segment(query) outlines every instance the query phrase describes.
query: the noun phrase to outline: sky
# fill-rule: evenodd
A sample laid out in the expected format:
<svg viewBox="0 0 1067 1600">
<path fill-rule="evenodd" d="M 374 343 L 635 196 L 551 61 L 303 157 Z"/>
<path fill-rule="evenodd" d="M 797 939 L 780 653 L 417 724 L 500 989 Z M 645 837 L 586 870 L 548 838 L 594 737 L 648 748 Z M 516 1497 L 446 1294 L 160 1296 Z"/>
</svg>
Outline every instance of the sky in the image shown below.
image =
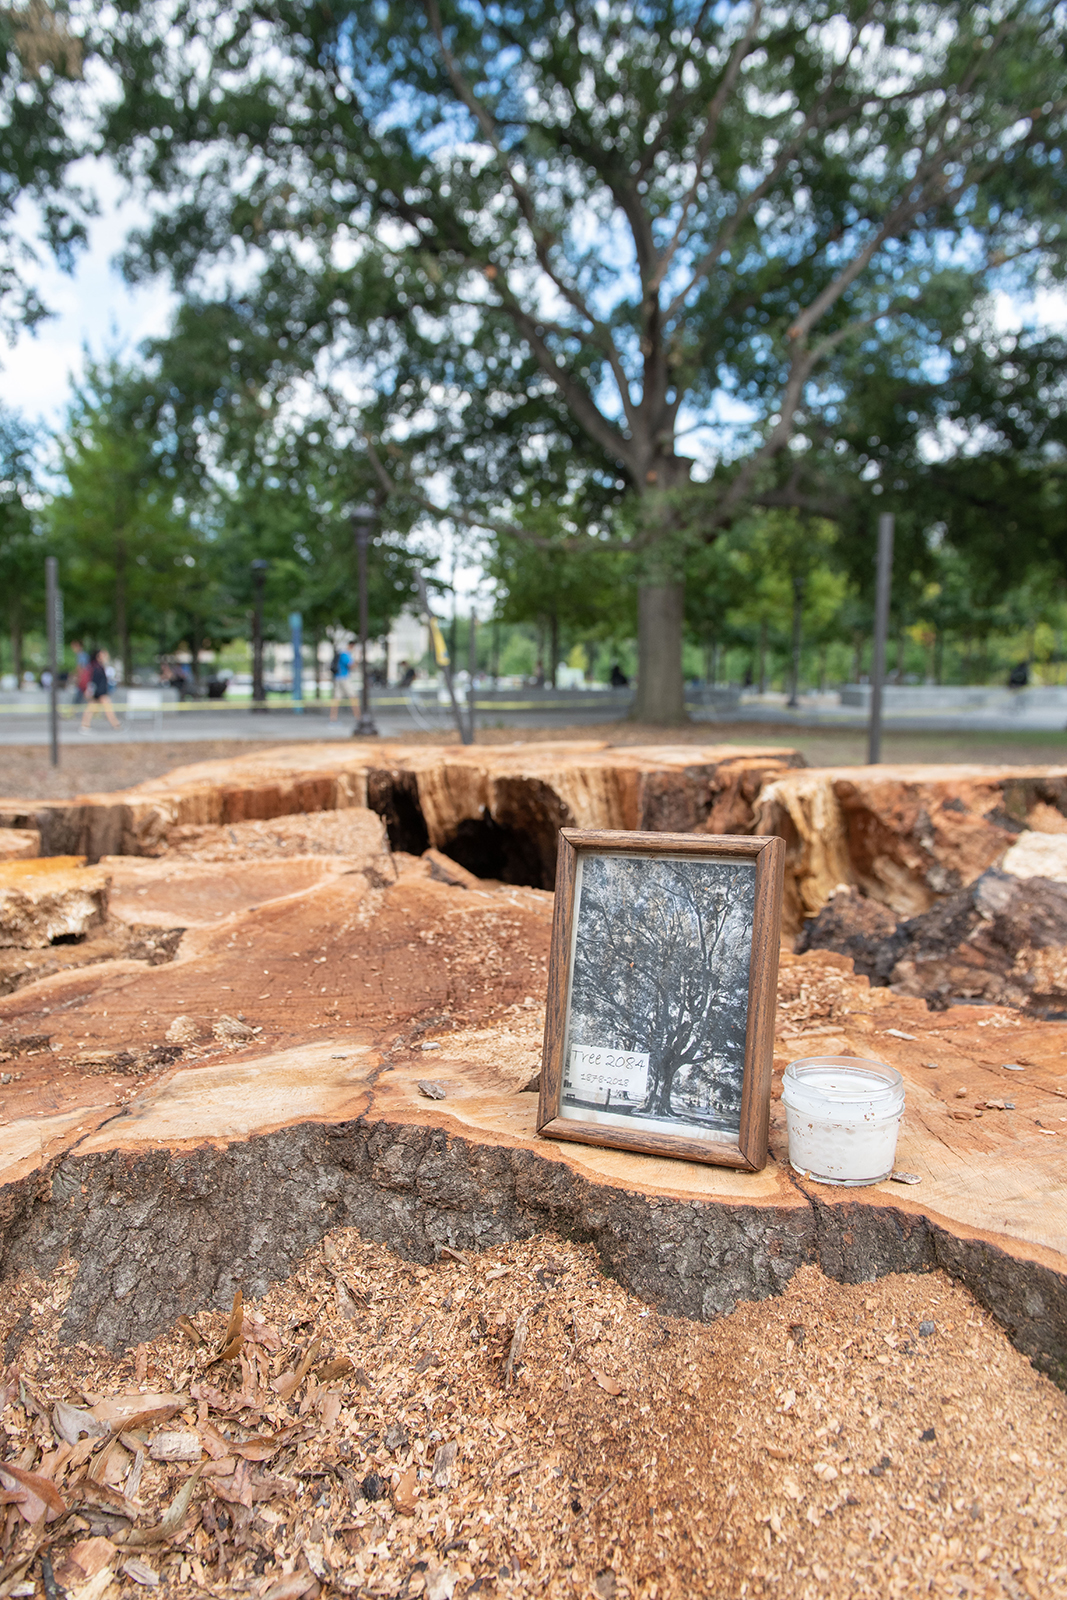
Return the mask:
<svg viewBox="0 0 1067 1600">
<path fill-rule="evenodd" d="M 53 314 L 32 333 L 24 332 L 12 348 L 0 345 L 0 401 L 49 429 L 61 427 L 72 386 L 84 369 L 86 351 L 97 359 L 115 352 L 131 360 L 146 339 L 166 332 L 178 301 L 163 279 L 134 289 L 125 282 L 115 262 L 129 230 L 145 217 L 144 207 L 128 197 L 116 175 L 102 163 L 80 163 L 76 176 L 96 192 L 100 214 L 89 226 L 89 247 L 78 257 L 74 273 L 68 276 L 43 255 L 38 267 L 26 273 Z M 440 549 L 437 572 L 448 581 L 454 576 L 460 607 L 465 610 L 481 599 L 480 611 L 491 608 L 480 565 L 460 541 L 453 570 L 452 534 L 445 530 L 429 542 Z M 21 219 L 27 236 L 33 229 L 30 216 Z"/>
<path fill-rule="evenodd" d="M 50 427 L 61 423 L 72 381 L 83 369 L 85 347 L 97 358 L 115 349 L 131 358 L 142 340 L 165 331 L 176 300 L 162 281 L 135 290 L 126 285 L 113 262 L 128 231 L 144 215 L 142 207 L 126 198 L 117 177 L 101 163 L 79 163 L 77 176 L 97 193 L 101 214 L 89 226 L 89 248 L 78 259 L 73 277 L 62 272 L 42 254 L 40 265 L 29 274 L 45 304 L 55 313 L 32 333 L 23 333 L 13 348 L 0 346 L 0 394 L 5 404 Z M 22 218 L 24 230 L 30 231 L 31 218 Z"/>
</svg>

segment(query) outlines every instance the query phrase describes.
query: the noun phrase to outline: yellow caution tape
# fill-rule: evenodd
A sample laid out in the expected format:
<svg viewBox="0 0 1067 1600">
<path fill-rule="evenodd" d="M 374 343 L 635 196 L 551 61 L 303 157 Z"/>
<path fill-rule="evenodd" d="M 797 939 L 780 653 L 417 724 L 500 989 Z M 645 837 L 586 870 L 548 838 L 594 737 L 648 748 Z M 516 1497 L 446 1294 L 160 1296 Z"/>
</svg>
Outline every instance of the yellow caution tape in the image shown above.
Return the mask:
<svg viewBox="0 0 1067 1600">
<path fill-rule="evenodd" d="M 449 656 L 446 644 L 436 619 L 430 614 L 428 621 L 432 639 L 436 664 L 441 668 L 449 665 Z"/>
</svg>

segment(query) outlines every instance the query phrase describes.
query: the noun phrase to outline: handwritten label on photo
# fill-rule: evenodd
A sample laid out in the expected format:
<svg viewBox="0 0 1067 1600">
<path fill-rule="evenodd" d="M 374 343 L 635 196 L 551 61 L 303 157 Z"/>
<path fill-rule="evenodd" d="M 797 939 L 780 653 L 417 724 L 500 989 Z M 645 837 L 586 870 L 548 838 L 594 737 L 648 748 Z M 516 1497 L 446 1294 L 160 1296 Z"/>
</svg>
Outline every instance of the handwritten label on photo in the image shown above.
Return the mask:
<svg viewBox="0 0 1067 1600">
<path fill-rule="evenodd" d="M 647 1095 L 650 1056 L 648 1052 L 628 1052 L 606 1048 L 572 1045 L 563 1088 L 565 1097 L 588 1104 L 632 1106 L 643 1103 Z"/>
</svg>

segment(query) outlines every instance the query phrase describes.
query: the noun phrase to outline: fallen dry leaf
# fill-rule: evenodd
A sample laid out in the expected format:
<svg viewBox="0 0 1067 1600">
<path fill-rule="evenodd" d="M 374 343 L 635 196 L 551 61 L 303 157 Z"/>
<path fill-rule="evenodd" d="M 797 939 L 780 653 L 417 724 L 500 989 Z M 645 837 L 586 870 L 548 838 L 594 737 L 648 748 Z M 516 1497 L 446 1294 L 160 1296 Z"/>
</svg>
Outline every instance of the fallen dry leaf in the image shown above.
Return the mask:
<svg viewBox="0 0 1067 1600">
<path fill-rule="evenodd" d="M 172 1393 L 129 1393 L 102 1399 L 93 1405 L 90 1412 L 97 1420 L 104 1423 L 114 1431 L 134 1425 L 146 1425 L 147 1421 L 166 1420 L 159 1414 L 168 1410 L 171 1417 L 185 1402 L 183 1396 Z"/>
<path fill-rule="evenodd" d="M 40 1501 L 49 1508 L 47 1521 L 66 1514 L 68 1506 L 54 1484 L 48 1479 L 10 1463 L 4 1463 L 0 1469 L 0 1475 L 10 1477 L 15 1483 L 28 1490 Z M 36 1516 L 28 1520 L 34 1521 L 38 1519 Z"/>
<path fill-rule="evenodd" d="M 319 1383 L 328 1383 L 347 1375 L 354 1370 L 354 1365 L 349 1357 L 341 1357 L 325 1363 L 319 1368 L 316 1374 Z"/>
<path fill-rule="evenodd" d="M 102 1422 L 89 1411 L 71 1405 L 62 1401 L 56 1401 L 52 1413 L 52 1422 L 57 1438 L 70 1445 L 76 1445 L 81 1436 L 98 1437 L 105 1436 L 108 1430 L 106 1424 Z"/>
<path fill-rule="evenodd" d="M 623 1393 L 623 1385 L 615 1379 L 596 1368 L 591 1367 L 590 1371 L 597 1384 L 610 1395 L 617 1396 Z"/>
<path fill-rule="evenodd" d="M 120 1541 L 127 1546 L 146 1546 L 164 1542 L 170 1539 L 181 1526 L 188 1512 L 202 1469 L 199 1465 L 192 1473 L 171 1503 L 159 1524 L 149 1529 L 131 1529 Z"/>
<path fill-rule="evenodd" d="M 291 1575 L 271 1584 L 262 1595 L 262 1600 L 299 1600 L 313 1588 L 318 1588 L 318 1579 L 309 1571 Z"/>
<path fill-rule="evenodd" d="M 67 1495 L 72 1507 L 89 1507 L 121 1515 L 132 1521 L 140 1514 L 141 1508 L 119 1490 L 86 1477 L 79 1480 L 67 1488 Z"/>
<path fill-rule="evenodd" d="M 244 1340 L 243 1294 L 240 1287 L 235 1293 L 229 1322 L 217 1352 L 208 1364 L 210 1366 L 217 1362 L 233 1360 L 240 1354 Z"/>
</svg>

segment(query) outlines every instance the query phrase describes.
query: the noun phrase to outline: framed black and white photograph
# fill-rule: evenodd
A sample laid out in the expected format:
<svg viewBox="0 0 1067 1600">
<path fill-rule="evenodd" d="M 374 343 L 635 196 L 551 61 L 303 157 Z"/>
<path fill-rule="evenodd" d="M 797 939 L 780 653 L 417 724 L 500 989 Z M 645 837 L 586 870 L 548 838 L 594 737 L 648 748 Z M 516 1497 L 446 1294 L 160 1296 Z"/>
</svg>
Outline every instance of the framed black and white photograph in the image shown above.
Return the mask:
<svg viewBox="0 0 1067 1600">
<path fill-rule="evenodd" d="M 538 1123 L 541 1135 L 759 1170 L 766 1160 L 784 849 L 780 838 L 629 833 L 564 829 L 560 832 L 553 934 Z"/>
</svg>

